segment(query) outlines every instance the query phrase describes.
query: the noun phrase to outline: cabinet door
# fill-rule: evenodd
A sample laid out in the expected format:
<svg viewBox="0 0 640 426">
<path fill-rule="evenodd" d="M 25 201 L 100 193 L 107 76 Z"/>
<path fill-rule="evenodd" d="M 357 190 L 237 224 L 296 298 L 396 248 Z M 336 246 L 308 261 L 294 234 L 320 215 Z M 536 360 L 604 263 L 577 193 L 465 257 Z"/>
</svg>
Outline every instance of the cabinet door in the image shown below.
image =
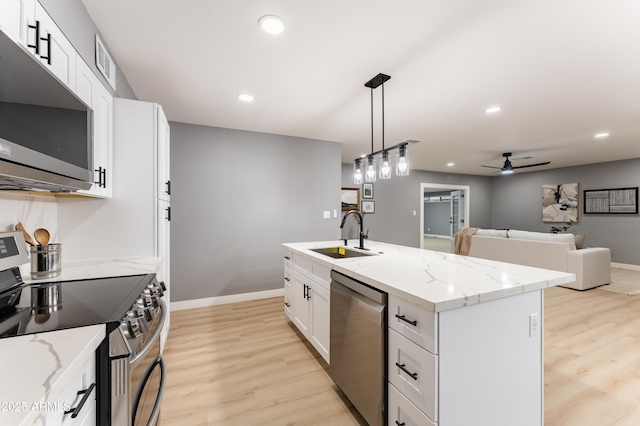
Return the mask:
<svg viewBox="0 0 640 426">
<path fill-rule="evenodd" d="M 40 40 L 33 40 L 37 43 L 39 50 L 39 57 L 41 61 L 47 65 L 54 75 L 74 91 L 76 90 L 76 51 L 52 19 L 40 4 L 36 1 L 35 12 L 35 17 L 39 27 Z"/>
<path fill-rule="evenodd" d="M 29 29 L 28 25 L 35 23 L 35 0 L 2 0 L 0 3 L 0 27 L 16 41 L 21 43 L 23 46 L 27 46 L 27 36 Z"/>
<path fill-rule="evenodd" d="M 317 283 L 311 281 L 311 288 L 309 292 L 310 312 L 310 319 L 309 340 L 322 356 L 328 364 L 330 361 L 330 292 L 326 289 Z"/>
<path fill-rule="evenodd" d="M 93 156 L 94 182 L 91 189 L 77 192 L 89 195 L 105 198 L 111 197 L 113 193 L 113 162 L 112 157 L 113 135 L 113 98 L 110 93 L 104 86 L 82 58 L 78 56 L 76 62 L 76 94 L 93 109 Z"/>
<path fill-rule="evenodd" d="M 162 200 L 158 200 L 157 215 L 157 249 L 156 256 L 163 258 L 162 266 L 158 272 L 157 277 L 159 281 L 164 281 L 166 287 L 166 291 L 164 296 L 164 300 L 167 306 L 167 314 L 165 326 L 162 328 L 160 345 L 163 352 L 170 326 L 170 237 L 170 224 L 171 214 L 170 203 Z"/>
<path fill-rule="evenodd" d="M 303 335 L 308 336 L 309 334 L 309 326 L 310 316 L 309 301 L 307 300 L 309 279 L 296 271 L 293 271 L 293 321 Z"/>
<path fill-rule="evenodd" d="M 157 195 L 159 199 L 170 201 L 171 184 L 170 179 L 170 128 L 167 119 L 162 109 L 158 104 L 157 109 L 157 186 Z"/>
</svg>

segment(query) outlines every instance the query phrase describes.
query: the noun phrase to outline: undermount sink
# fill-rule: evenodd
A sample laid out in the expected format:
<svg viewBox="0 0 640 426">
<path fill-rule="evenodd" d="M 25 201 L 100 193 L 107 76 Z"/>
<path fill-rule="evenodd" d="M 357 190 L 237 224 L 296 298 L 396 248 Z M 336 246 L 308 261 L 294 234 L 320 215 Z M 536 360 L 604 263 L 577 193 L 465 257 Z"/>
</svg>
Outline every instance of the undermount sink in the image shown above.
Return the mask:
<svg viewBox="0 0 640 426">
<path fill-rule="evenodd" d="M 375 253 L 369 253 L 353 250 L 342 246 L 340 247 L 321 248 L 315 249 L 310 249 L 310 250 L 323 255 L 333 258 L 337 259 L 344 258 L 349 258 L 367 256 L 375 255 Z"/>
</svg>

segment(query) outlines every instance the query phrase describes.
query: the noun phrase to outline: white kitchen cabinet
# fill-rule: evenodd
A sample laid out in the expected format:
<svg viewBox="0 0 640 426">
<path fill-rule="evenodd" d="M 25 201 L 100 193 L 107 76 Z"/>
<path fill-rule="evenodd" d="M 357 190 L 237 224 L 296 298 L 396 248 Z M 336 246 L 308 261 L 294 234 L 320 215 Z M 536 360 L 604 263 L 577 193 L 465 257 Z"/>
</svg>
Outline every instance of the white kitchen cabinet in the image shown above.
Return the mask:
<svg viewBox="0 0 640 426">
<path fill-rule="evenodd" d="M 20 42 L 23 46 L 27 47 L 27 34 L 31 31 L 35 31 L 35 29 L 30 29 L 29 25 L 35 23 L 35 0 L 2 0 L 0 3 L 0 25 L 6 33 L 13 37 L 15 41 Z"/>
<path fill-rule="evenodd" d="M 170 288 L 169 284 L 170 278 L 170 232 L 171 210 L 170 203 L 163 200 L 158 200 L 157 217 L 157 256 L 163 258 L 163 262 L 161 267 L 157 274 L 158 280 L 164 282 L 166 287 L 164 298 L 166 305 L 169 309 L 170 303 Z M 170 308 L 167 312 L 166 322 L 161 332 L 160 341 L 161 351 L 164 349 L 170 327 Z"/>
<path fill-rule="evenodd" d="M 170 143 L 169 126 L 160 104 L 117 98 L 113 98 L 113 113 L 114 135 L 113 141 L 115 180 L 118 184 L 114 186 L 113 209 L 117 217 L 127 221 L 127 224 L 119 223 L 117 227 L 130 226 L 117 232 L 122 232 L 122 238 L 132 242 L 130 246 L 136 250 L 128 255 L 147 255 L 152 254 L 163 259 L 163 263 L 157 274 L 158 280 L 164 282 L 167 289 L 165 299 L 169 309 L 171 289 L 170 280 L 170 230 L 171 206 L 169 202 L 162 198 L 159 190 L 159 170 L 164 167 L 160 162 L 160 144 L 168 153 Z M 161 336 L 161 349 L 163 349 L 168 335 L 170 320 L 170 309 Z M 142 239 L 136 242 L 130 241 L 138 238 Z"/>
<path fill-rule="evenodd" d="M 90 356 L 80 371 L 72 380 L 70 384 L 59 399 L 55 401 L 45 401 L 56 409 L 41 410 L 46 413 L 43 424 L 48 424 L 65 426 L 72 425 L 83 426 L 96 425 L 96 395 L 97 391 L 96 372 L 96 365 L 95 356 Z"/>
<path fill-rule="evenodd" d="M 330 268 L 318 263 L 289 252 L 285 252 L 285 277 L 290 273 L 292 284 L 291 304 L 292 320 L 301 332 L 327 362 L 330 363 L 330 332 L 330 293 L 329 289 L 330 277 Z M 285 278 L 285 302 L 287 301 L 287 282 Z M 288 273 L 287 261 L 291 262 L 292 267 Z M 288 261 L 287 256 L 293 256 Z"/>
<path fill-rule="evenodd" d="M 292 256 L 291 252 L 285 250 L 284 261 L 284 275 L 283 279 L 284 285 L 284 311 L 288 318 L 293 322 L 293 274 L 291 266 L 291 262 Z"/>
<path fill-rule="evenodd" d="M 51 71 L 61 81 L 74 91 L 76 87 L 76 51 L 73 46 L 41 5 L 36 1 L 35 8 L 35 23 L 31 25 L 37 27 L 28 33 L 28 40 L 29 50 L 37 56 Z"/>
<path fill-rule="evenodd" d="M 171 186 L 170 175 L 170 127 L 162 108 L 158 105 L 157 112 L 157 197 L 161 200 L 170 201 Z"/>
<path fill-rule="evenodd" d="M 85 62 L 78 53 L 76 61 L 76 93 L 93 111 L 93 156 L 94 182 L 91 189 L 78 191 L 78 193 L 104 198 L 110 198 L 113 193 L 113 161 L 112 157 L 113 147 L 113 97 Z"/>
<path fill-rule="evenodd" d="M 389 300 L 388 361 L 389 426 L 396 421 L 413 426 L 423 414 L 428 420 L 424 424 L 451 426 L 472 424 L 521 425 L 539 426 L 543 424 L 543 386 L 542 332 L 531 333 L 529 329 L 529 314 L 537 314 L 541 320 L 537 330 L 543 330 L 542 317 L 543 307 L 542 290 L 435 313 L 390 296 Z M 396 318 L 396 314 L 405 314 L 406 319 L 415 320 L 421 331 L 415 331 L 413 325 Z M 500 401 L 500 409 L 496 410 L 496 401 Z M 425 349 L 432 346 L 434 352 Z"/>
</svg>

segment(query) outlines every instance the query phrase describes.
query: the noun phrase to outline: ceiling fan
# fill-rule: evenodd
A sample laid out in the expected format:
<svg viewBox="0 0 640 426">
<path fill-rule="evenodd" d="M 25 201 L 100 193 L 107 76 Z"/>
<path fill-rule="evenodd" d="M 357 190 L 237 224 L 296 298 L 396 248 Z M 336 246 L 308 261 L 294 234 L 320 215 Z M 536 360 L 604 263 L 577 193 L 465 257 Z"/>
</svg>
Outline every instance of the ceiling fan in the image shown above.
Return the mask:
<svg viewBox="0 0 640 426">
<path fill-rule="evenodd" d="M 503 153 L 502 156 L 506 158 L 504 164 L 502 167 L 498 167 L 482 165 L 482 167 L 492 168 L 500 170 L 502 174 L 512 174 L 515 169 L 525 168 L 545 165 L 550 164 L 550 161 L 539 163 L 514 167 L 509 159 L 510 156 L 512 156 L 512 153 Z"/>
</svg>

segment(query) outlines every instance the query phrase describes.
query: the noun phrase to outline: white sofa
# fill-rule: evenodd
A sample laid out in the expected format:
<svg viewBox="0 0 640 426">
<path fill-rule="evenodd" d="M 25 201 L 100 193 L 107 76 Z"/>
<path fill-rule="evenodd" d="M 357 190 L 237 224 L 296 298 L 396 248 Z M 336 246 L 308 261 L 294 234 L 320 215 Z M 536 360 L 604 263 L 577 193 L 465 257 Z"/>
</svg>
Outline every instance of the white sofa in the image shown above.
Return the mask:
<svg viewBox="0 0 640 426">
<path fill-rule="evenodd" d="M 611 283 L 611 259 L 610 248 L 588 248 L 576 249 L 574 234 L 552 234 L 514 230 L 500 230 L 478 229 L 471 239 L 468 256 L 500 261 L 566 272 L 576 274 L 575 282 L 563 286 L 578 290 L 585 290 Z"/>
</svg>

